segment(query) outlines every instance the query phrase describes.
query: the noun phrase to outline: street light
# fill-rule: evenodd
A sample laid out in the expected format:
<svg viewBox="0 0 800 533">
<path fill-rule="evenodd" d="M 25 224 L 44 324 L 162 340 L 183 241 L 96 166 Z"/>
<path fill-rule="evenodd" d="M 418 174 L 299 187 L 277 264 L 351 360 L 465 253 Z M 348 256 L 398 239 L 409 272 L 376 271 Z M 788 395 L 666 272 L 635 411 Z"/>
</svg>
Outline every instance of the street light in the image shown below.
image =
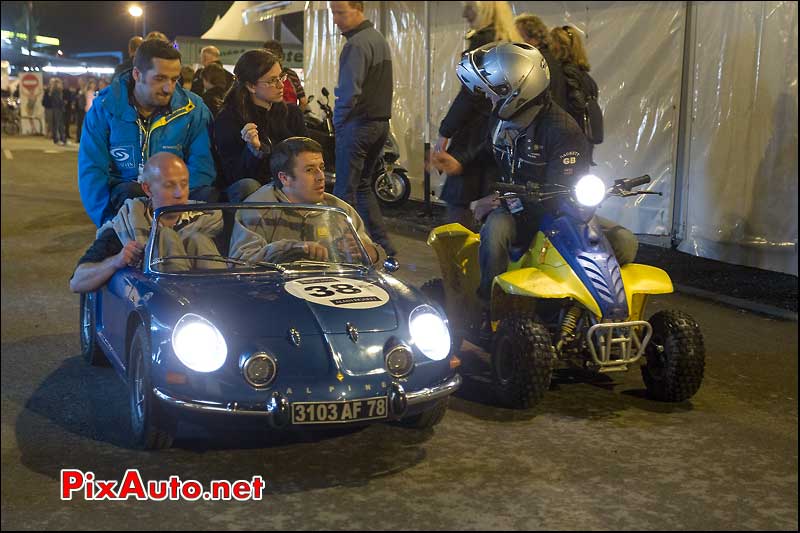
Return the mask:
<svg viewBox="0 0 800 533">
<path fill-rule="evenodd" d="M 128 10 L 129 14 L 136 19 L 141 16 L 142 18 L 142 35 L 144 36 L 145 32 L 145 28 L 146 20 L 143 8 L 138 5 L 131 5 Z M 134 32 L 135 34 L 135 27 Z"/>
</svg>

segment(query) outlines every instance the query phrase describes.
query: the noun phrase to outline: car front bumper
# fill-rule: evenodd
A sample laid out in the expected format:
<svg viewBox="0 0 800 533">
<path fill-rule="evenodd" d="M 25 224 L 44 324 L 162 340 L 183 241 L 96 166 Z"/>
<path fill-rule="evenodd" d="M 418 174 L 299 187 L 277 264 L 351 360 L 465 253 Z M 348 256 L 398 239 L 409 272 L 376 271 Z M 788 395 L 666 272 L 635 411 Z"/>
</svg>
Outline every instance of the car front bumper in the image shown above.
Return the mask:
<svg viewBox="0 0 800 533">
<path fill-rule="evenodd" d="M 181 410 L 198 413 L 243 416 L 251 416 L 266 417 L 268 422 L 274 427 L 283 427 L 288 426 L 290 401 L 279 393 L 274 393 L 268 401 L 257 404 L 241 404 L 237 402 L 221 403 L 179 398 L 168 394 L 156 387 L 153 390 L 155 396 L 164 403 L 170 406 Z M 400 385 L 394 382 L 389 392 L 389 419 L 398 419 L 404 416 L 408 408 L 431 402 L 445 397 L 455 392 L 461 386 L 462 380 L 460 374 L 456 374 L 436 385 L 407 393 Z"/>
</svg>

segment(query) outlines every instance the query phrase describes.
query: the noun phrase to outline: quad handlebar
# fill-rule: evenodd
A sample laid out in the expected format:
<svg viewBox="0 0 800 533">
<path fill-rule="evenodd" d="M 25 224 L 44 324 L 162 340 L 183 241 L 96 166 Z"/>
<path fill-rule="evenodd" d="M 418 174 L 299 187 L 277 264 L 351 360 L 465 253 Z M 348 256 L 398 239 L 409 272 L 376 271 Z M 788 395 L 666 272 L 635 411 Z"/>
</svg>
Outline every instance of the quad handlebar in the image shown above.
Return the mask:
<svg viewBox="0 0 800 533">
<path fill-rule="evenodd" d="M 566 196 L 572 194 L 573 188 L 565 185 L 552 183 L 542 184 L 531 182 L 519 184 L 496 182 L 495 189 L 501 197 L 507 199 L 517 197 L 535 201 L 543 201 L 561 196 Z M 662 195 L 662 193 L 653 191 L 632 191 L 633 188 L 649 183 L 652 178 L 646 174 L 639 177 L 615 180 L 614 185 L 607 190 L 606 195 L 623 197 L 644 194 L 653 194 Z"/>
</svg>

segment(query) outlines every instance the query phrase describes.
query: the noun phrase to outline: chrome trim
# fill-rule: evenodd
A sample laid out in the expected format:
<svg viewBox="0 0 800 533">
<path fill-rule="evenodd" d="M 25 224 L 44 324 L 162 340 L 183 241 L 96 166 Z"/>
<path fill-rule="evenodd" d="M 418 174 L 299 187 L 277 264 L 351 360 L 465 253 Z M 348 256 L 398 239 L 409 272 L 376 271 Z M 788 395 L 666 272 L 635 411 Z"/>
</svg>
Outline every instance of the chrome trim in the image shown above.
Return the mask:
<svg viewBox="0 0 800 533">
<path fill-rule="evenodd" d="M 433 387 L 421 389 L 422 390 L 407 393 L 406 397 L 409 406 L 415 405 L 439 399 L 455 392 L 462 385 L 462 379 L 460 375 L 456 373 L 452 378 Z"/>
<path fill-rule="evenodd" d="M 240 365 L 240 370 L 244 379 L 248 384 L 257 389 L 263 389 L 269 387 L 274 381 L 277 375 L 278 369 L 277 359 L 271 355 L 265 352 L 261 351 L 242 358 Z M 261 385 L 254 382 L 247 375 L 247 366 L 257 359 L 266 359 L 270 361 L 274 367 L 274 371 L 270 379 Z"/>
<path fill-rule="evenodd" d="M 270 411 L 270 407 L 266 402 L 258 405 L 241 405 L 236 402 L 224 403 L 188 400 L 181 399 L 167 395 L 156 387 L 153 387 L 153 393 L 158 399 L 172 406 L 197 412 L 240 415 L 263 416 L 273 418 L 279 415 L 284 409 L 288 413 L 288 403 L 285 398 L 278 398 L 274 396 L 269 400 L 270 405 L 274 402 L 277 408 Z"/>
<path fill-rule="evenodd" d="M 587 343 L 595 364 L 602 368 L 607 368 L 627 365 L 635 362 L 643 355 L 652 335 L 652 327 L 647 321 L 632 321 L 628 322 L 611 322 L 594 324 L 587 332 Z M 639 326 L 644 328 L 646 332 L 644 339 L 640 339 L 636 330 Z M 620 336 L 614 337 L 612 332 L 616 329 L 627 329 L 627 335 L 623 331 Z M 611 360 L 613 348 L 617 348 L 617 355 L 621 356 Z M 611 334 L 605 335 L 603 330 L 610 330 Z M 600 351 L 599 356 L 595 345 L 595 341 Z"/>
</svg>

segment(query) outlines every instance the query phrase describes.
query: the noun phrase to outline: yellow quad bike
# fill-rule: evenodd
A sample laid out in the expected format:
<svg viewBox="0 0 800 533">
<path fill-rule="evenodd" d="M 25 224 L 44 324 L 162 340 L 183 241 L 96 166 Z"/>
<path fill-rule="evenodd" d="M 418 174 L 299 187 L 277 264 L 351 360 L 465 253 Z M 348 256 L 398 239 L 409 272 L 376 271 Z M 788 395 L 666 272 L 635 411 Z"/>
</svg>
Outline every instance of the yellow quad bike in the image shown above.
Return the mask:
<svg viewBox="0 0 800 533">
<path fill-rule="evenodd" d="M 501 404 L 525 409 L 539 402 L 549 387 L 552 373 L 555 368 L 577 367 L 603 373 L 625 371 L 638 361 L 649 396 L 660 401 L 681 402 L 695 395 L 703 379 L 705 356 L 703 337 L 696 320 L 680 310 L 660 311 L 643 320 L 648 295 L 674 292 L 671 280 L 664 270 L 640 264 L 619 265 L 610 244 L 592 216 L 604 197 L 660 193 L 632 190 L 651 181 L 649 176 L 617 180 L 607 191 L 601 179 L 591 175 L 583 177 L 574 188 L 553 184 L 496 184 L 502 204 L 516 216 L 521 210 L 539 208 L 538 230 L 529 247 L 511 248 L 509 270 L 493 280 L 490 311 L 491 335 L 482 326 L 482 306 L 476 293 L 480 277 L 478 248 L 481 237 L 458 224 L 443 225 L 432 230 L 427 241 L 437 253 L 443 278 L 427 281 L 421 289 L 446 309 L 456 351 L 464 338 L 490 352 L 494 391 Z"/>
</svg>

